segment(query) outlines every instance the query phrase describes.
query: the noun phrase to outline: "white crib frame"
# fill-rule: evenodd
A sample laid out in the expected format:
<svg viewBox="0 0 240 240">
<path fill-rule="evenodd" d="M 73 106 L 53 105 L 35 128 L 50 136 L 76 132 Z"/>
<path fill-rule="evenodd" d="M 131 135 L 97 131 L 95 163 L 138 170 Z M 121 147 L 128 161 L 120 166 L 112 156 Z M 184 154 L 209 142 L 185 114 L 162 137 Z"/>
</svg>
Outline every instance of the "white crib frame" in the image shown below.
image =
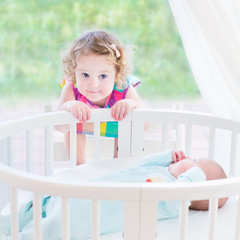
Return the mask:
<svg viewBox="0 0 240 240">
<path fill-rule="evenodd" d="M 5 139 L 8 143 L 8 166 L 0 163 L 0 182 L 10 185 L 10 195 L 12 218 L 11 217 L 12 240 L 18 239 L 17 199 L 18 198 L 17 189 L 24 189 L 34 193 L 34 240 L 42 240 L 41 225 L 41 203 L 40 198 L 41 194 L 61 196 L 62 202 L 62 240 L 70 239 L 69 212 L 68 198 L 78 198 L 91 199 L 93 212 L 92 233 L 92 240 L 99 239 L 99 200 L 124 200 L 124 240 L 136 239 L 143 240 L 156 240 L 156 212 L 157 202 L 161 200 L 181 200 L 179 239 L 186 240 L 188 213 L 187 200 L 210 199 L 209 224 L 209 239 L 213 240 L 216 233 L 217 206 L 218 198 L 240 195 L 240 177 L 233 177 L 225 180 L 209 181 L 202 183 L 158 183 L 154 184 L 140 183 L 99 183 L 85 182 L 77 183 L 65 180 L 50 180 L 45 177 L 23 172 L 12 168 L 12 136 L 25 130 L 28 145 L 27 154 L 27 170 L 31 172 L 32 157 L 31 148 L 31 130 L 37 127 L 45 128 L 46 153 L 45 158 L 45 174 L 50 176 L 53 172 L 53 144 L 52 137 L 54 125 L 70 123 L 71 127 L 71 144 L 70 157 L 72 165 L 76 165 L 76 121 L 70 113 L 64 112 L 54 112 L 7 122 L 0 124 L 0 140 Z M 236 176 L 238 135 L 240 131 L 240 123 L 235 121 L 216 117 L 210 115 L 185 112 L 153 110 L 134 110 L 127 118 L 119 123 L 119 157 L 138 157 L 142 155 L 143 139 L 143 126 L 145 121 L 159 121 L 163 123 L 162 142 L 162 149 L 167 149 L 168 123 L 179 123 L 185 125 L 186 146 L 185 151 L 189 154 L 191 149 L 192 125 L 198 125 L 210 127 L 209 157 L 213 157 L 216 134 L 216 129 L 225 129 L 231 131 L 231 163 L 230 172 L 231 176 Z M 94 159 L 98 160 L 99 142 L 100 121 L 113 121 L 109 109 L 104 110 L 93 110 L 90 121 L 94 123 L 95 135 L 95 150 Z M 235 223 L 235 239 L 240 239 L 240 231 L 238 227 L 240 223 L 240 201 L 238 201 L 237 217 Z"/>
</svg>

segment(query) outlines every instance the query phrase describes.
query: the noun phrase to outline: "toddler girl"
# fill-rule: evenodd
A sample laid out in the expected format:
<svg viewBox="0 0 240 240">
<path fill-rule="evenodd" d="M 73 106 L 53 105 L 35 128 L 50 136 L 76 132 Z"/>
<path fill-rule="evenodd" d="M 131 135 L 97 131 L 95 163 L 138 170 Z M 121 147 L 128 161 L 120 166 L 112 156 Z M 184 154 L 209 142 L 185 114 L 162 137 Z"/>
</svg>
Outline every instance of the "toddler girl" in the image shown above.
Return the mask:
<svg viewBox="0 0 240 240">
<path fill-rule="evenodd" d="M 118 39 L 109 33 L 99 30 L 87 32 L 74 41 L 70 47 L 66 51 L 63 58 L 63 68 L 65 76 L 62 83 L 62 90 L 58 110 L 65 110 L 71 112 L 80 122 L 77 127 L 78 134 L 77 135 L 77 164 L 81 164 L 85 162 L 85 145 L 86 139 L 84 134 L 92 132 L 92 126 L 85 122 L 90 119 L 90 108 L 111 108 L 111 116 L 117 121 L 122 121 L 132 109 L 142 107 L 142 103 L 134 87 L 129 83 L 131 79 L 129 76 L 131 67 L 128 58 L 129 54 L 126 48 L 120 43 Z M 113 137 L 117 137 L 117 122 L 113 123 L 107 123 L 101 135 Z M 68 153 L 70 148 L 69 143 L 69 126 L 59 126 L 57 129 L 65 133 L 65 142 Z M 118 156 L 115 149 L 115 157 Z"/>
</svg>

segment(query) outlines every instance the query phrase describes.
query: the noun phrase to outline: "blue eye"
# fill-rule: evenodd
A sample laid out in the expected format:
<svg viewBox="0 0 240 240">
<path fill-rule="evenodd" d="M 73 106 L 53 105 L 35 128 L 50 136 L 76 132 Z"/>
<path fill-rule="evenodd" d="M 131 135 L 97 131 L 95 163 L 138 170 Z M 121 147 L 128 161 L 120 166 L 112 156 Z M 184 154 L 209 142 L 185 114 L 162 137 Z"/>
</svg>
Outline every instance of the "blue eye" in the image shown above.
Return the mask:
<svg viewBox="0 0 240 240">
<path fill-rule="evenodd" d="M 106 76 L 108 75 L 102 74 L 100 75 L 100 79 L 104 79 L 108 77 Z"/>
<path fill-rule="evenodd" d="M 88 78 L 90 76 L 86 73 L 82 73 L 81 76 L 84 78 Z"/>
</svg>

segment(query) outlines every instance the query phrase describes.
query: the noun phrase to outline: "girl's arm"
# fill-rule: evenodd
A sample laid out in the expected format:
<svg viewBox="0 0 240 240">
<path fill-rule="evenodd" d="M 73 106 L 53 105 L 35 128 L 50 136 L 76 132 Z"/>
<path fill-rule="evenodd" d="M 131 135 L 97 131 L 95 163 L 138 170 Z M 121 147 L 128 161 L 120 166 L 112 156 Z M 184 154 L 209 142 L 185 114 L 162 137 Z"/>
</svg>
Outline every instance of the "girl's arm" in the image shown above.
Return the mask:
<svg viewBox="0 0 240 240">
<path fill-rule="evenodd" d="M 119 101 L 115 103 L 113 107 L 111 109 L 111 114 L 113 118 L 117 121 L 120 121 L 126 117 L 130 111 L 136 108 L 143 108 L 144 106 L 141 100 L 134 87 L 132 86 L 130 86 L 126 95 L 126 98 Z"/>
<path fill-rule="evenodd" d="M 134 108 L 132 109 L 139 108 L 143 108 L 144 106 L 135 88 L 131 85 L 130 86 L 126 95 L 125 101 L 126 100 L 131 100 L 133 102 L 134 106 Z"/>
<path fill-rule="evenodd" d="M 73 90 L 70 84 L 67 82 L 62 89 L 61 95 L 60 98 L 58 105 L 57 110 L 66 110 L 64 104 L 69 101 L 75 100 L 75 98 Z"/>
</svg>

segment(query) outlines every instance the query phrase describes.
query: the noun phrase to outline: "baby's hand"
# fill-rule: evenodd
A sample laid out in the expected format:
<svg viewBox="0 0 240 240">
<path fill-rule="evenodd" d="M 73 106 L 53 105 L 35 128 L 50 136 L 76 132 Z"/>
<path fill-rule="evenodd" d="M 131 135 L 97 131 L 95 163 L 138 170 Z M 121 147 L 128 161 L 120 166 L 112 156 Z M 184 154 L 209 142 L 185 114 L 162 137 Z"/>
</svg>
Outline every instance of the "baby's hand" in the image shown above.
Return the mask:
<svg viewBox="0 0 240 240">
<path fill-rule="evenodd" d="M 72 100 L 64 103 L 64 110 L 71 112 L 75 117 L 77 120 L 78 118 L 80 122 L 85 122 L 90 119 L 90 107 L 89 107 L 84 103 L 79 101 L 73 100 Z"/>
<path fill-rule="evenodd" d="M 116 121 L 120 121 L 125 118 L 132 109 L 134 109 L 135 105 L 135 103 L 133 99 L 124 99 L 115 103 L 114 105 L 111 109 L 111 115 Z"/>
<path fill-rule="evenodd" d="M 175 163 L 184 159 L 188 158 L 183 151 L 172 151 L 172 159 L 174 163 Z"/>
</svg>

